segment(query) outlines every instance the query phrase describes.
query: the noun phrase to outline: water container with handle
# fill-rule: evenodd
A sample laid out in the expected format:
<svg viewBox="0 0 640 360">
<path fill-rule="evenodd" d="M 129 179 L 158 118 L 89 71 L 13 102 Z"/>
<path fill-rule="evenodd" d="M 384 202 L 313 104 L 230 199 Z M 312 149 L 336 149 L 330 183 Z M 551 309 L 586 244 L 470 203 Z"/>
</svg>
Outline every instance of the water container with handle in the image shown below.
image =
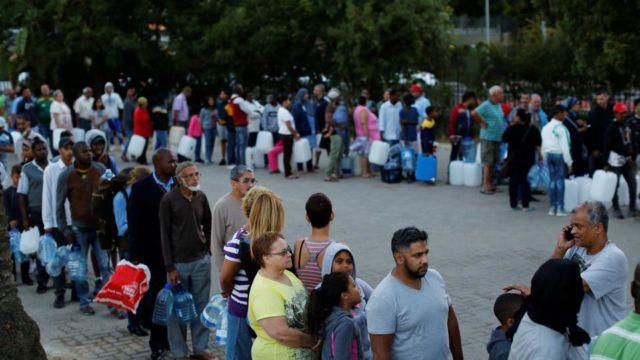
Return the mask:
<svg viewBox="0 0 640 360">
<path fill-rule="evenodd" d="M 174 306 L 174 310 L 175 314 L 179 321 L 183 324 L 189 324 L 197 319 L 197 314 L 192 294 L 186 291 L 181 284 L 175 285 Z"/>
<path fill-rule="evenodd" d="M 464 163 L 463 161 L 452 161 L 449 166 L 449 183 L 454 186 L 460 186 L 464 185 L 464 177 L 463 173 Z"/>
<path fill-rule="evenodd" d="M 415 172 L 415 151 L 412 147 L 408 146 L 404 146 L 400 153 L 401 159 L 401 166 L 403 171 L 408 172 Z"/>
<path fill-rule="evenodd" d="M 584 176 L 577 179 L 579 187 L 579 191 L 578 194 L 579 196 L 578 200 L 578 204 L 580 204 L 590 199 L 590 194 L 592 182 L 592 179 L 587 176 Z"/>
<path fill-rule="evenodd" d="M 75 241 L 71 248 L 69 255 L 69 259 L 67 263 L 67 267 L 70 277 L 72 281 L 81 281 L 85 279 L 87 270 L 86 265 L 86 259 L 83 259 L 83 254 L 80 245 Z"/>
<path fill-rule="evenodd" d="M 61 136 L 61 134 L 66 130 L 64 129 L 59 128 L 53 130 L 53 146 L 54 150 L 58 150 L 59 148 L 59 143 Z"/>
<path fill-rule="evenodd" d="M 298 140 L 294 141 L 293 150 L 293 155 L 295 163 L 305 163 L 311 159 L 311 151 L 309 143 L 306 138 L 301 138 Z"/>
<path fill-rule="evenodd" d="M 57 245 L 51 234 L 48 233 L 41 237 L 39 245 L 38 253 L 38 257 L 43 264 L 46 265 L 50 263 L 55 258 L 57 249 Z"/>
<path fill-rule="evenodd" d="M 85 139 L 85 130 L 81 128 L 73 128 L 72 131 L 72 135 L 74 142 L 78 142 L 86 140 Z"/>
<path fill-rule="evenodd" d="M 569 211 L 573 210 L 577 206 L 579 202 L 579 187 L 580 187 L 578 179 L 566 179 L 565 182 L 564 201 L 565 209 Z"/>
<path fill-rule="evenodd" d="M 16 131 L 14 131 L 10 132 L 15 146 L 14 147 L 14 153 L 19 156 L 20 156 L 22 147 L 21 145 L 23 141 L 23 137 L 20 132 Z"/>
<path fill-rule="evenodd" d="M 145 144 L 146 141 L 145 138 L 139 135 L 133 135 L 130 140 L 127 151 L 127 156 L 129 156 L 135 159 L 139 158 L 142 154 L 144 152 Z"/>
<path fill-rule="evenodd" d="M 201 322 L 207 329 L 213 330 L 220 327 L 221 323 L 221 319 L 225 314 L 227 310 L 227 299 L 223 298 L 221 294 L 215 294 L 210 300 L 204 309 L 200 317 Z"/>
<path fill-rule="evenodd" d="M 61 272 L 63 267 L 67 264 L 71 247 L 71 244 L 66 246 L 62 246 L 57 249 L 56 254 L 54 258 L 51 262 L 46 265 L 46 270 L 49 275 L 53 277 L 59 276 Z"/>
<path fill-rule="evenodd" d="M 27 255 L 35 253 L 38 250 L 40 238 L 40 234 L 37 227 L 33 227 L 29 229 L 24 231 L 23 230 L 20 240 L 20 250 L 23 254 Z"/>
<path fill-rule="evenodd" d="M 482 183 L 482 166 L 477 163 L 465 163 L 463 167 L 463 171 L 464 185 L 468 187 L 479 187 Z"/>
<path fill-rule="evenodd" d="M 155 305 L 153 311 L 152 318 L 152 322 L 157 325 L 166 326 L 173 311 L 174 299 L 174 295 L 173 290 L 171 285 L 167 283 L 163 289 L 159 292 L 156 298 Z"/>
<path fill-rule="evenodd" d="M 597 170 L 593 176 L 593 180 L 590 192 L 590 199 L 601 202 L 607 207 L 611 206 L 613 196 L 615 192 L 616 188 L 617 176 L 613 172 L 609 172 L 602 170 Z"/>
<path fill-rule="evenodd" d="M 9 232 L 10 238 L 10 249 L 14 256 L 14 261 L 17 263 L 23 263 L 29 259 L 20 251 L 20 247 L 21 233 L 16 228 L 12 228 Z"/>
<path fill-rule="evenodd" d="M 251 169 L 255 169 L 255 164 L 254 157 L 256 156 L 254 147 L 246 147 L 245 150 L 245 163 L 247 167 Z"/>
<path fill-rule="evenodd" d="M 388 143 L 378 140 L 372 142 L 369 154 L 369 162 L 373 164 L 379 165 L 383 166 L 386 162 L 388 157 L 390 146 Z"/>
<path fill-rule="evenodd" d="M 225 346 L 227 343 L 228 316 L 228 314 L 226 306 L 222 313 L 220 320 L 220 324 L 216 330 L 215 340 L 218 345 L 221 346 Z"/>
<path fill-rule="evenodd" d="M 620 179 L 617 193 L 619 206 L 624 207 L 629 205 L 630 204 L 630 200 L 629 187 L 626 181 L 623 176 L 620 176 Z"/>
<path fill-rule="evenodd" d="M 476 162 L 476 150 L 477 150 L 475 141 L 471 138 L 468 137 L 461 140 L 461 148 L 463 159 L 464 162 L 471 163 Z"/>
<path fill-rule="evenodd" d="M 265 154 L 269 152 L 273 147 L 274 146 L 272 133 L 268 131 L 260 131 L 258 134 L 255 147 L 255 150 L 260 153 Z"/>
<path fill-rule="evenodd" d="M 183 136 L 180 140 L 178 148 L 178 154 L 192 160 L 195 159 L 196 154 L 195 153 L 196 145 L 197 141 L 195 138 L 188 136 Z"/>
<path fill-rule="evenodd" d="M 178 146 L 182 137 L 185 135 L 185 128 L 184 128 L 180 126 L 174 126 L 170 128 L 169 135 L 169 144 L 173 146 Z"/>
</svg>

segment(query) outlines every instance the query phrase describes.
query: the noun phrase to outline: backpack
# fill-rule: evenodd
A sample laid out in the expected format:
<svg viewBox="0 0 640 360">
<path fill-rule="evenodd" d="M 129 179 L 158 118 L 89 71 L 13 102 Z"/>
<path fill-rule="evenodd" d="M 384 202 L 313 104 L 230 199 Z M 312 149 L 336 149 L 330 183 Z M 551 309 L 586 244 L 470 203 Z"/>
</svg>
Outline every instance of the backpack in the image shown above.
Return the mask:
<svg viewBox="0 0 640 360">
<path fill-rule="evenodd" d="M 346 125 L 348 121 L 348 111 L 345 105 L 338 105 L 335 110 L 333 114 L 333 118 L 336 123 L 340 125 Z"/>
<path fill-rule="evenodd" d="M 92 214 L 98 219 L 97 237 L 103 249 L 112 249 L 115 243 L 117 232 L 113 207 L 113 199 L 115 195 L 124 185 L 124 182 L 115 179 L 102 179 L 94 192 L 92 193 L 90 205 Z"/>
</svg>

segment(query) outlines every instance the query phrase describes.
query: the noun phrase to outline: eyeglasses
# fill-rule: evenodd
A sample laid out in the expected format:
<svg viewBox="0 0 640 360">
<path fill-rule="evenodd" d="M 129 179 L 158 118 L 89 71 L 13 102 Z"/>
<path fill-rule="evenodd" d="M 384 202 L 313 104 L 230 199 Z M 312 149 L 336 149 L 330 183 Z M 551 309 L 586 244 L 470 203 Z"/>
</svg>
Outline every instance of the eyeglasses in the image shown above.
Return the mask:
<svg viewBox="0 0 640 360">
<path fill-rule="evenodd" d="M 195 172 L 195 173 L 183 175 L 181 177 L 185 179 L 198 178 L 200 178 L 201 174 L 199 172 Z"/>
<path fill-rule="evenodd" d="M 280 256 L 284 257 L 288 254 L 290 254 L 292 253 L 292 249 L 289 247 L 288 247 L 283 250 L 279 252 L 274 253 L 270 253 L 267 255 Z"/>
<path fill-rule="evenodd" d="M 253 184 L 257 184 L 258 182 L 255 178 L 249 179 L 246 178 L 241 181 L 239 180 L 233 180 L 235 181 L 243 184 L 246 185 L 250 183 Z"/>
</svg>

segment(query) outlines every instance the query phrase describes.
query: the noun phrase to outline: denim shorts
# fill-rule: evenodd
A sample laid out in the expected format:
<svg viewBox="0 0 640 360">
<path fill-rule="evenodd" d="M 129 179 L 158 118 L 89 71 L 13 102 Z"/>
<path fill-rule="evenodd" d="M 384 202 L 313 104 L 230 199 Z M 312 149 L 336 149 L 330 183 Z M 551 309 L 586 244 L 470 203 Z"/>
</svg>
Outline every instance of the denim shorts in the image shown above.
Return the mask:
<svg viewBox="0 0 640 360">
<path fill-rule="evenodd" d="M 228 130 L 226 126 L 220 124 L 216 124 L 217 137 L 221 140 L 227 140 L 228 138 Z"/>
</svg>

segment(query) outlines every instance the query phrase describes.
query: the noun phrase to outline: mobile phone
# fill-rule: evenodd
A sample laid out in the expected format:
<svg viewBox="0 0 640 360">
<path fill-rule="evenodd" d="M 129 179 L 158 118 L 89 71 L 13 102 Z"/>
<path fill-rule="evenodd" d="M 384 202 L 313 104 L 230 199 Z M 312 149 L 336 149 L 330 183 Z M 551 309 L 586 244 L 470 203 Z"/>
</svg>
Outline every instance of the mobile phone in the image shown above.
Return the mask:
<svg viewBox="0 0 640 360">
<path fill-rule="evenodd" d="M 573 226 L 570 226 L 564 230 L 564 236 L 567 241 L 569 241 L 573 240 L 573 237 L 572 232 Z"/>
</svg>

